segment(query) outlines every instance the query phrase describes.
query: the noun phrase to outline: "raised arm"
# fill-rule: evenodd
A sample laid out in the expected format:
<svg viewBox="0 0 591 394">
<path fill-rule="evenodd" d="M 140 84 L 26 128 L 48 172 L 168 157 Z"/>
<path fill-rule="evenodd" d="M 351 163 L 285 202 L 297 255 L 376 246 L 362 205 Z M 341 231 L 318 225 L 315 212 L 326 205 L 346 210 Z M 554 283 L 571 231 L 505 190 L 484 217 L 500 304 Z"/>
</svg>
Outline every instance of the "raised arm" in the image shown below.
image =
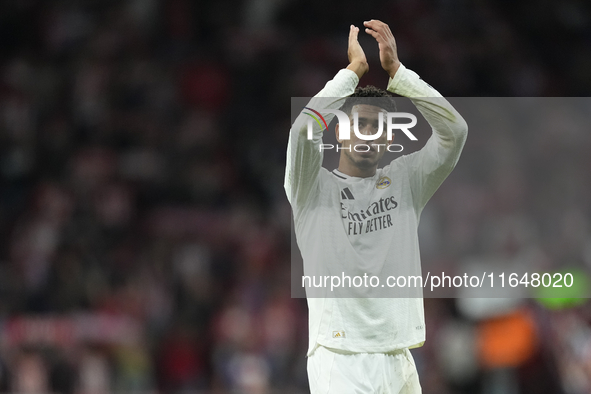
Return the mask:
<svg viewBox="0 0 591 394">
<path fill-rule="evenodd" d="M 303 207 L 314 197 L 318 187 L 318 175 L 322 164 L 323 154 L 320 150 L 324 128 L 319 126 L 316 122 L 312 122 L 313 130 L 313 140 L 307 140 L 307 127 L 310 117 L 304 113 L 309 111 L 302 111 L 296 119 L 290 130 L 284 187 L 289 201 L 294 209 Z M 328 125 L 334 116 L 333 114 L 323 113 L 323 109 L 339 109 L 342 105 L 345 97 L 353 94 L 359 80 L 368 70 L 368 64 L 364 53 L 357 39 L 359 28 L 351 25 L 349 34 L 348 49 L 349 64 L 346 69 L 340 70 L 336 75 L 306 106 L 320 112 Z"/>
<path fill-rule="evenodd" d="M 396 43 L 393 35 L 388 25 L 378 20 L 364 22 L 367 33 L 373 36 L 378 43 L 381 65 L 390 77 L 388 85 L 388 91 L 410 98 L 431 126 L 433 133 L 423 148 L 419 151 L 401 158 L 405 162 L 409 173 L 415 206 L 419 213 L 430 198 L 456 165 L 467 136 L 467 125 L 464 119 L 440 93 L 424 81 L 414 72 L 406 68 L 398 59 Z"/>
</svg>

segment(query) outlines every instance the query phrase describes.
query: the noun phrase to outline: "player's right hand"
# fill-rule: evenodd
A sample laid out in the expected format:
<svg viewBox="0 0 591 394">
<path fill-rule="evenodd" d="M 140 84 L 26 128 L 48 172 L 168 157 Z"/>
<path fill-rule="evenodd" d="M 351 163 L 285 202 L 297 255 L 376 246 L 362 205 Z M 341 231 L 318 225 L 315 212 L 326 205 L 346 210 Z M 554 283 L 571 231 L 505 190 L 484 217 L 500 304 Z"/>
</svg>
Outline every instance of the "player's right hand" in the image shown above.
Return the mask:
<svg viewBox="0 0 591 394">
<path fill-rule="evenodd" d="M 391 78 L 393 78 L 401 63 L 398 58 L 396 41 L 388 25 L 380 20 L 372 20 L 364 22 L 364 26 L 366 27 L 365 31 L 376 39 L 379 49 L 380 62 L 384 70 L 388 73 Z"/>
<path fill-rule="evenodd" d="M 363 50 L 358 41 L 358 33 L 360 29 L 351 24 L 350 29 L 348 44 L 348 50 L 349 66 L 346 68 L 355 72 L 360 79 L 364 74 L 368 72 L 369 68 L 365 54 Z"/>
</svg>

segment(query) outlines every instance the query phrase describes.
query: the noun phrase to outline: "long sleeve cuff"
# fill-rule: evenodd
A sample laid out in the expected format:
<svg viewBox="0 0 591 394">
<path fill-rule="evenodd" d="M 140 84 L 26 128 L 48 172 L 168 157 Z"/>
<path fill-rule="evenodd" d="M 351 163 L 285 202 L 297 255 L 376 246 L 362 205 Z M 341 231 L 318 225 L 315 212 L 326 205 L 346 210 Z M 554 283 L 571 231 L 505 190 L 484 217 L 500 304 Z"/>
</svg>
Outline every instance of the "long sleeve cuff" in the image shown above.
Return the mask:
<svg viewBox="0 0 591 394">
<path fill-rule="evenodd" d="M 405 97 L 413 98 L 424 97 L 441 97 L 441 94 L 431 86 L 420 78 L 418 74 L 401 64 L 394 77 L 389 79 L 387 90 Z"/>
</svg>

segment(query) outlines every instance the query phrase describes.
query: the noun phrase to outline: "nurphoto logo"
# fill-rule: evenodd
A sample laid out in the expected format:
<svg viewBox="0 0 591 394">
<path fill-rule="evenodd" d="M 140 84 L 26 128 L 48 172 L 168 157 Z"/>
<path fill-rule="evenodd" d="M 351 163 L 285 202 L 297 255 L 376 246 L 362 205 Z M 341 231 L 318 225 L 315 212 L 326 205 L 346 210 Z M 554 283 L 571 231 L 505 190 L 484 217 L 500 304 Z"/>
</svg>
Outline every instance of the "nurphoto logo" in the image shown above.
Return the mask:
<svg viewBox="0 0 591 394">
<path fill-rule="evenodd" d="M 387 140 L 392 142 L 393 136 L 393 130 L 401 130 L 411 141 L 417 141 L 417 138 L 408 130 L 417 124 L 417 119 L 414 114 L 403 112 L 389 112 L 383 111 L 378 113 L 378 128 L 375 134 L 368 135 L 360 132 L 359 127 L 359 117 L 357 112 L 353 112 L 353 123 L 345 112 L 334 109 L 323 109 L 322 112 L 327 113 L 334 114 L 337 118 L 339 125 L 339 138 L 343 140 L 349 140 L 351 137 L 351 123 L 353 126 L 353 132 L 358 139 L 365 141 L 373 141 L 383 136 L 385 124 Z M 325 119 L 320 112 L 309 107 L 303 107 L 313 113 L 302 112 L 310 117 L 307 126 L 307 140 L 313 140 L 313 120 L 317 123 L 321 129 L 328 129 L 328 125 Z M 371 144 L 379 150 L 382 146 L 390 152 L 401 152 L 404 148 L 399 144 Z M 358 144 L 353 148 L 359 152 L 365 152 L 371 149 L 368 144 Z M 333 144 L 320 144 L 320 151 L 334 148 Z M 394 123 L 396 118 L 411 120 L 407 123 Z M 338 145 L 335 149 L 339 150 Z M 386 115 L 386 121 L 383 120 Z"/>
</svg>

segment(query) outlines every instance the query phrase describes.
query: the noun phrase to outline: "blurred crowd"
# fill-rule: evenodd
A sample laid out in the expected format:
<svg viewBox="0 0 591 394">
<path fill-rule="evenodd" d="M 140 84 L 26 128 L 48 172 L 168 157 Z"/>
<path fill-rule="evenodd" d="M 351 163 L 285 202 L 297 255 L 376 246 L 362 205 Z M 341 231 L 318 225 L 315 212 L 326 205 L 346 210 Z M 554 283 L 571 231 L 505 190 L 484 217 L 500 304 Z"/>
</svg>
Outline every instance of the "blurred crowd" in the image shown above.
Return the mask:
<svg viewBox="0 0 591 394">
<path fill-rule="evenodd" d="M 282 189 L 291 97 L 313 95 L 346 63 L 347 26 L 373 18 L 390 23 L 403 62 L 446 96 L 586 96 L 591 92 L 591 17 L 590 4 L 579 0 L 497 1 L 438 0 L 364 1 L 229 0 L 207 1 L 171 0 L 2 0 L 0 10 L 0 391 L 35 393 L 183 392 L 306 393 L 307 310 L 305 300 L 290 297 L 290 209 Z M 503 108 L 491 103 L 491 112 L 478 115 L 458 167 L 424 211 L 421 227 L 423 265 L 429 269 L 460 266 L 471 259 L 505 267 L 513 264 L 547 270 L 591 268 L 591 134 L 588 129 L 590 102 L 583 100 L 557 107 L 549 100 L 543 122 L 519 129 L 498 114 Z M 425 393 L 541 394 L 545 393 L 591 393 L 591 310 L 585 301 L 564 310 L 551 310 L 532 300 L 487 302 L 481 300 L 425 299 L 428 343 L 414 352 Z M 362 83 L 385 87 L 388 78 L 380 68 L 374 39 L 361 37 L 371 68 Z M 572 117 L 572 104 L 581 107 Z"/>
</svg>

